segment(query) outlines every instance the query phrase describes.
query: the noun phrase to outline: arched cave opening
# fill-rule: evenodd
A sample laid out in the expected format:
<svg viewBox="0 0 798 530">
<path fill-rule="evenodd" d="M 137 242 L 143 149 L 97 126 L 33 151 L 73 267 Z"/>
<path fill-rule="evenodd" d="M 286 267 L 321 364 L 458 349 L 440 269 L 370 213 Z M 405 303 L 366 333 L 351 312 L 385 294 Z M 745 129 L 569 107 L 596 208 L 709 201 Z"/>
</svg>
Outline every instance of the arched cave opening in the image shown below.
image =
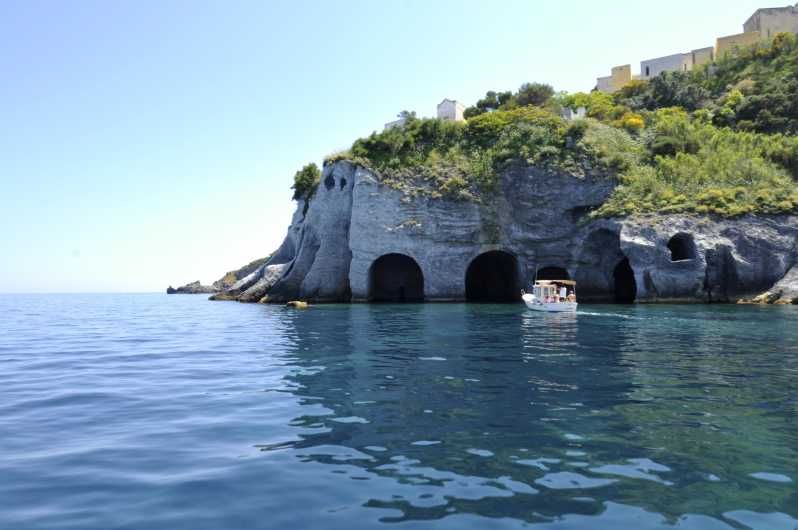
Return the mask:
<svg viewBox="0 0 798 530">
<path fill-rule="evenodd" d="M 551 266 L 547 266 L 537 271 L 537 280 L 571 280 L 570 276 L 567 270 L 561 267 Z"/>
<path fill-rule="evenodd" d="M 504 303 L 516 302 L 520 300 L 520 289 L 517 259 L 511 254 L 501 251 L 490 251 L 477 256 L 468 267 L 465 280 L 466 286 L 466 299 L 470 302 L 481 302 Z"/>
<path fill-rule="evenodd" d="M 695 259 L 697 252 L 695 243 L 692 236 L 690 234 L 682 233 L 678 233 L 671 237 L 667 244 L 668 249 L 670 250 L 672 262 Z"/>
<path fill-rule="evenodd" d="M 422 302 L 424 298 L 424 278 L 420 267 L 414 259 L 406 255 L 394 253 L 381 256 L 373 262 L 369 270 L 369 280 L 368 299 L 372 302 Z"/>
<path fill-rule="evenodd" d="M 637 289 L 634 272 L 627 257 L 624 257 L 616 266 L 613 272 L 614 284 L 614 301 L 617 303 L 633 303 L 636 297 Z"/>
</svg>

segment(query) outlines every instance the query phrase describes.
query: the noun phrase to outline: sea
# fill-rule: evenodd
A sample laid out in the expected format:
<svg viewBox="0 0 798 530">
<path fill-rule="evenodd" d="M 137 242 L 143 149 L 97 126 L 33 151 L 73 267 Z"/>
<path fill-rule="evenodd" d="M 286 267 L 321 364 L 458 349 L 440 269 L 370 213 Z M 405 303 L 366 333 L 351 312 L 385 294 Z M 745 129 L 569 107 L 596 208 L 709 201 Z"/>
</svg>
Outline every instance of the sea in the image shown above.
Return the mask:
<svg viewBox="0 0 798 530">
<path fill-rule="evenodd" d="M 202 295 L 126 294 L 0 294 L 0 528 L 5 529 L 459 529 L 622 529 L 795 530 L 798 526 L 798 306 L 674 305 L 584 305 L 576 315 L 529 312 L 522 304 L 315 305 L 303 310 L 271 305 L 212 302 Z"/>
</svg>

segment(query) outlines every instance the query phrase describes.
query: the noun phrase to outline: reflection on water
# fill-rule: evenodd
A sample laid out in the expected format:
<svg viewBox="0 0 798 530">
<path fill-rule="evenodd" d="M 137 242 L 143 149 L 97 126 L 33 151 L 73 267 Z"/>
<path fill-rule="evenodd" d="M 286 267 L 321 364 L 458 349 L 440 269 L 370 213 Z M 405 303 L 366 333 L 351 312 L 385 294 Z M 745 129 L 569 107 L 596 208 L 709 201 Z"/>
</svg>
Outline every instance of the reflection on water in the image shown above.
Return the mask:
<svg viewBox="0 0 798 530">
<path fill-rule="evenodd" d="M 8 504 L 0 514 L 2 528 L 369 528 L 400 523 L 409 528 L 585 528 L 796 529 L 798 522 L 798 316 L 797 308 L 584 306 L 577 315 L 533 313 L 518 305 L 389 305 L 317 306 L 305 311 L 254 305 L 209 303 L 197 298 L 131 296 L 126 299 L 96 297 L 0 299 L 0 324 L 9 331 L 0 340 L 0 418 L 6 434 L 0 438 L 0 497 Z"/>
<path fill-rule="evenodd" d="M 529 313 L 512 306 L 420 306 L 360 307 L 338 310 L 337 326 L 320 336 L 297 333 L 297 351 L 296 364 L 324 365 L 324 370 L 290 376 L 319 412 L 298 417 L 296 425 L 320 429 L 293 444 L 305 460 L 337 466 L 345 459 L 343 474 L 361 482 L 390 477 L 396 484 L 381 495 L 371 495 L 365 505 L 392 510 L 382 521 L 439 520 L 457 513 L 543 523 L 564 517 L 578 528 L 590 516 L 610 522 L 615 517 L 639 517 L 639 528 L 677 522 L 684 526 L 723 528 L 735 522 L 770 529 L 775 511 L 786 524 L 798 525 L 795 488 L 784 483 L 759 481 L 755 470 L 782 470 L 784 477 L 798 477 L 795 413 L 797 373 L 781 371 L 784 361 L 796 365 L 796 328 L 772 323 L 766 314 L 746 315 L 729 308 L 643 308 L 593 307 L 586 315 Z M 305 317 L 294 323 L 301 330 Z"/>
</svg>

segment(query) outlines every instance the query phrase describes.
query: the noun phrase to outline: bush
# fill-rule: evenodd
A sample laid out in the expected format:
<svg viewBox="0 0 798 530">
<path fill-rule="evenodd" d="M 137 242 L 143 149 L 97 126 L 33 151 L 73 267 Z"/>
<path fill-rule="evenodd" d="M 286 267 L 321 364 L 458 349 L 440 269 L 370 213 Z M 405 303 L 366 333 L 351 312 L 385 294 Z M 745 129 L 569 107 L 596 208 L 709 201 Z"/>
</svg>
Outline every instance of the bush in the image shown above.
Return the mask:
<svg viewBox="0 0 798 530">
<path fill-rule="evenodd" d="M 651 144 L 652 164 L 632 165 L 621 175 L 621 183 L 607 202 L 594 212 L 593 216 L 614 216 L 653 212 L 691 212 L 733 216 L 751 213 L 778 213 L 793 212 L 798 209 L 798 188 L 783 160 L 795 164 L 793 138 L 775 137 L 755 133 L 737 132 L 694 121 L 684 112 L 667 109 L 654 114 L 655 138 Z"/>
<path fill-rule="evenodd" d="M 308 199 L 312 197 L 316 190 L 320 181 L 321 172 L 315 163 L 311 163 L 306 165 L 294 174 L 294 183 L 292 187 L 294 191 L 293 200 Z"/>
</svg>

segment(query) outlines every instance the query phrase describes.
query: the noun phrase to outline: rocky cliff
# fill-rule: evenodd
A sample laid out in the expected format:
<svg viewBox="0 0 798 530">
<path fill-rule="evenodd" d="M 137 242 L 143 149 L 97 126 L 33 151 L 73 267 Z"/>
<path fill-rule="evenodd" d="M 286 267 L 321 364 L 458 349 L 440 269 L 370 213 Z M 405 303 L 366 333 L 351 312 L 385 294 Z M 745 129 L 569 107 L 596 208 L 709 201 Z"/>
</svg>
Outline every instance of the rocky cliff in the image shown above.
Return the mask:
<svg viewBox="0 0 798 530">
<path fill-rule="evenodd" d="M 267 257 L 255 260 L 236 270 L 229 271 L 221 278 L 209 286 L 203 285 L 198 281 L 192 282 L 174 289 L 171 285 L 166 289 L 167 294 L 203 294 L 218 293 L 229 290 L 239 281 L 260 269 L 269 258 Z"/>
<path fill-rule="evenodd" d="M 309 201 L 300 200 L 284 241 L 270 259 L 214 298 L 278 303 L 297 298 L 315 302 L 424 300 L 428 301 L 515 300 L 534 278 L 575 278 L 580 301 L 661 302 L 730 302 L 745 299 L 791 302 L 796 296 L 798 217 L 789 215 L 728 218 L 676 215 L 613 219 L 591 219 L 588 213 L 608 198 L 616 183 L 601 174 L 582 177 L 517 164 L 502 174 L 496 194 L 477 202 L 447 199 L 386 186 L 370 171 L 349 161 L 326 164 L 317 192 Z"/>
</svg>

